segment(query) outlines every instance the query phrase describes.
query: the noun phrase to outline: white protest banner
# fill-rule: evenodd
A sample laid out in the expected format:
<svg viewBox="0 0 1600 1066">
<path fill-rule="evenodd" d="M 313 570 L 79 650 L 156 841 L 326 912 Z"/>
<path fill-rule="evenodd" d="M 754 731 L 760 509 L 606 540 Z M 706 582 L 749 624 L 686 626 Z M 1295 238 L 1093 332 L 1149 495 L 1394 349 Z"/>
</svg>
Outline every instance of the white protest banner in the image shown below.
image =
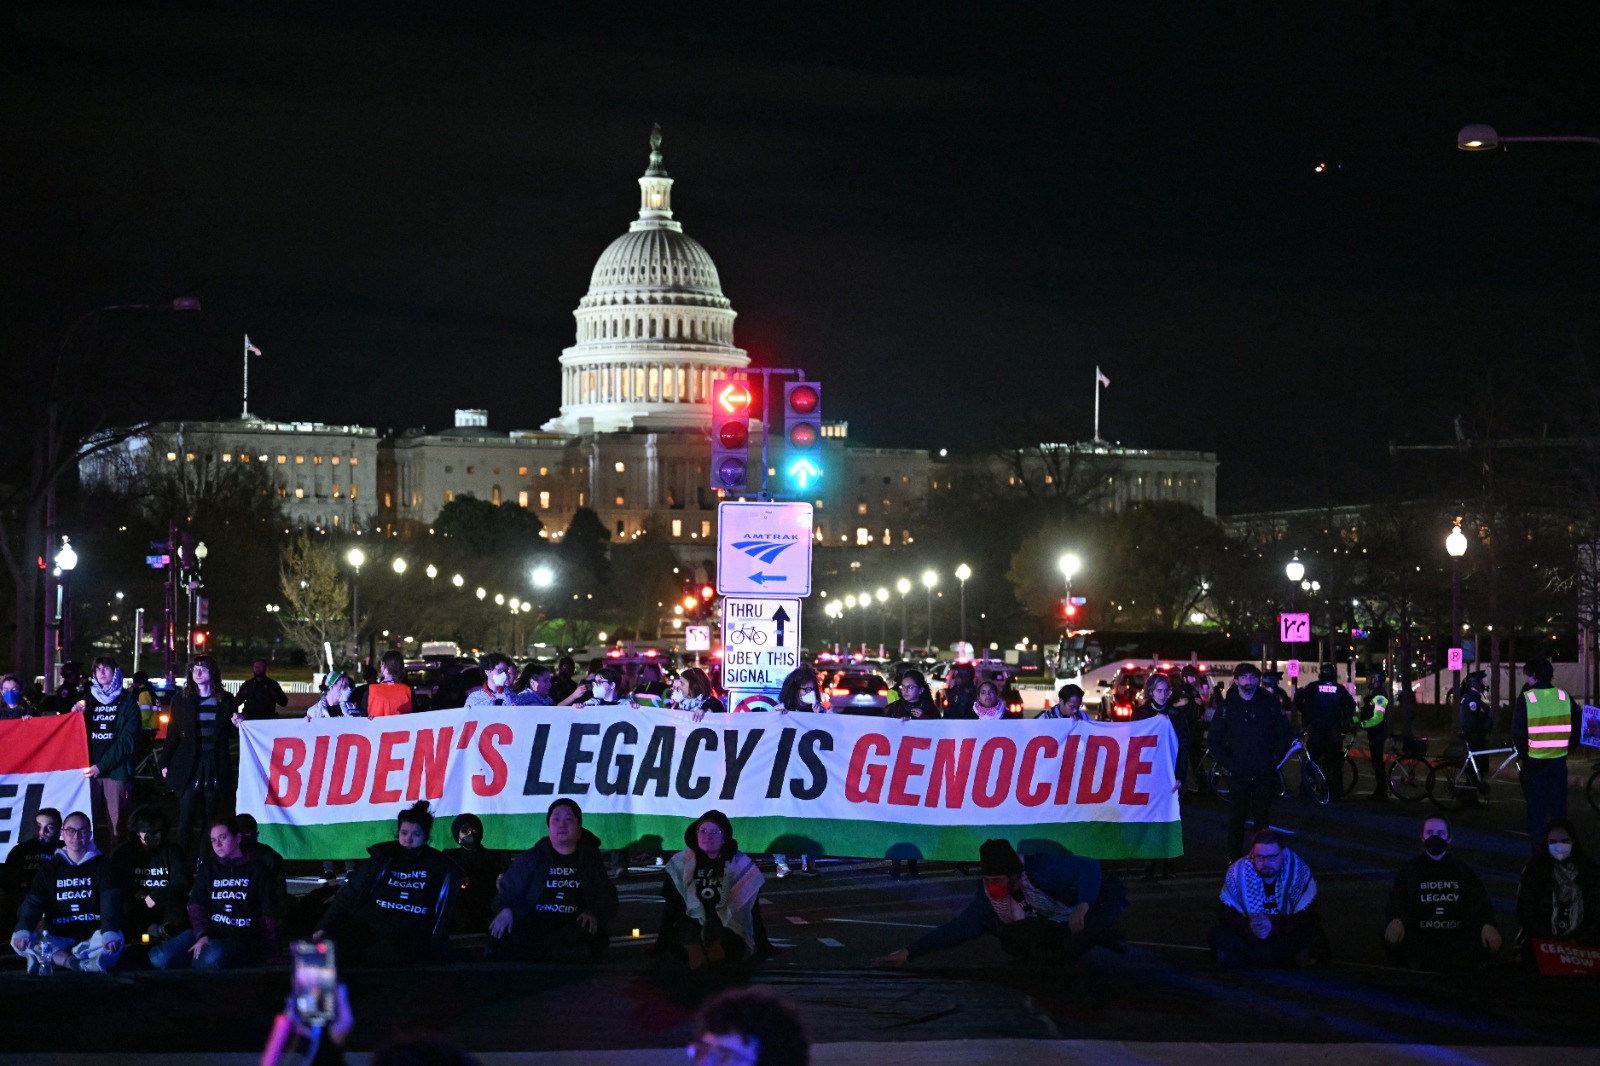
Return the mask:
<svg viewBox="0 0 1600 1066">
<path fill-rule="evenodd" d="M 82 773 L 88 765 L 87 735 L 82 713 L 32 718 L 26 720 L 0 721 L 0 860 L 7 856 L 13 846 L 32 838 L 35 815 L 40 808 L 56 808 L 64 816 L 76 811 L 92 816 L 89 781 Z"/>
<path fill-rule="evenodd" d="M 1176 739 L 1166 718 L 1121 724 L 1055 720 L 903 723 L 894 719 L 809 713 L 712 715 L 697 723 L 683 711 L 624 707 L 576 709 L 480 707 L 374 719 L 346 718 L 244 724 L 237 809 L 259 818 L 262 839 L 289 858 L 357 857 L 376 841 L 392 838 L 396 813 L 422 798 L 443 818 L 470 811 L 485 820 L 487 846 L 522 850 L 545 835 L 545 811 L 556 797 L 574 798 L 605 847 L 675 850 L 688 822 L 712 807 L 729 815 L 745 851 L 970 860 L 987 837 L 1058 844 L 1076 853 L 1105 859 L 1167 857 L 1181 855 L 1181 829 L 1174 775 Z"/>
</svg>

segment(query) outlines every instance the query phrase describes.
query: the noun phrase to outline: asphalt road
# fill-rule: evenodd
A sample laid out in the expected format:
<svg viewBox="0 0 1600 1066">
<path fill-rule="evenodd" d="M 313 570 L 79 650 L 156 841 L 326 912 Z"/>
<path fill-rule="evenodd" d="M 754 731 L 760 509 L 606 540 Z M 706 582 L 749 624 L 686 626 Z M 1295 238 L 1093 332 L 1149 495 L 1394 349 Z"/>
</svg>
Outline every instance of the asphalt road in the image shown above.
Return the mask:
<svg viewBox="0 0 1600 1066">
<path fill-rule="evenodd" d="M 1302 972 L 1219 972 L 1204 949 L 1223 870 L 1224 806 L 1197 796 L 1184 803 L 1186 854 L 1172 880 L 1140 881 L 1141 863 L 1107 864 L 1127 884 L 1132 904 L 1121 924 L 1130 941 L 1123 955 L 1097 949 L 1073 966 L 1025 966 L 1012 963 L 993 941 L 981 941 L 897 969 L 871 963 L 954 913 L 969 900 L 977 882 L 947 864 L 924 864 L 920 878 L 891 880 L 883 862 L 824 861 L 818 877 L 769 878 L 763 897 L 767 926 L 781 953 L 757 966 L 749 978 L 796 1003 L 815 1042 L 882 1044 L 885 1063 L 920 1042 L 1022 1040 L 1224 1044 L 1540 1046 L 1593 1047 L 1593 985 L 1537 978 L 1512 966 L 1446 977 L 1390 969 L 1377 943 L 1393 868 L 1416 851 L 1421 820 L 1433 807 L 1349 799 L 1323 809 L 1297 801 L 1279 802 L 1272 815 L 1319 878 L 1324 919 L 1337 956 L 1333 966 Z M 592 968 L 466 962 L 401 970 L 351 970 L 346 973 L 358 1022 L 351 1047 L 369 1049 L 400 1028 L 432 1028 L 479 1052 L 682 1048 L 698 1006 L 711 990 L 650 953 L 660 896 L 655 872 L 637 867 L 621 884 L 623 903 L 609 957 Z M 67 974 L 29 979 L 14 959 L 0 969 L 0 1012 L 7 1020 L 1 1054 L 217 1053 L 257 1051 L 288 985 L 286 969 L 258 969 L 207 976 L 155 973 L 131 965 L 113 976 Z M 1481 872 L 1510 941 L 1516 876 L 1529 849 L 1520 797 L 1514 785 L 1498 788 L 1489 805 L 1454 818 L 1455 851 Z M 1574 788 L 1570 806 L 1591 843 L 1600 837 L 1595 817 Z"/>
</svg>

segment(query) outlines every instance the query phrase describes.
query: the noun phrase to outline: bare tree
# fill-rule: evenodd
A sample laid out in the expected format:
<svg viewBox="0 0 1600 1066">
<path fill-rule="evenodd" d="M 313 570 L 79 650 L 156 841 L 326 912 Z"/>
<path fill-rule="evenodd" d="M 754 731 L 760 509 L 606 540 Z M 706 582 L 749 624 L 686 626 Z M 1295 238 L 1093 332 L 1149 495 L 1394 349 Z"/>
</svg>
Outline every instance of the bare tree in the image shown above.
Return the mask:
<svg viewBox="0 0 1600 1066">
<path fill-rule="evenodd" d="M 311 662 L 320 661 L 325 643 L 342 645 L 348 635 L 350 624 L 350 586 L 342 578 L 334 551 L 302 532 L 282 550 L 280 566 L 280 586 L 285 602 L 279 620 L 285 634 L 295 646 L 304 651 Z"/>
</svg>

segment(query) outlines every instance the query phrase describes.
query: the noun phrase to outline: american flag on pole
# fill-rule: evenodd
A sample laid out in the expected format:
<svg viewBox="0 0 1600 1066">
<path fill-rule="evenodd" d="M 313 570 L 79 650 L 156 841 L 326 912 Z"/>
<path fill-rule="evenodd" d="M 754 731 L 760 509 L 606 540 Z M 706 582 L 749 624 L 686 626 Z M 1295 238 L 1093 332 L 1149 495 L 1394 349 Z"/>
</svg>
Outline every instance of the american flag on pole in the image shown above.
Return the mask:
<svg viewBox="0 0 1600 1066">
<path fill-rule="evenodd" d="M 261 350 L 250 341 L 248 335 L 244 336 L 244 346 L 247 354 L 258 356 L 262 355 Z"/>
<path fill-rule="evenodd" d="M 1109 387 L 1110 383 L 1110 379 L 1096 366 L 1097 385 L 1104 387 Z"/>
</svg>

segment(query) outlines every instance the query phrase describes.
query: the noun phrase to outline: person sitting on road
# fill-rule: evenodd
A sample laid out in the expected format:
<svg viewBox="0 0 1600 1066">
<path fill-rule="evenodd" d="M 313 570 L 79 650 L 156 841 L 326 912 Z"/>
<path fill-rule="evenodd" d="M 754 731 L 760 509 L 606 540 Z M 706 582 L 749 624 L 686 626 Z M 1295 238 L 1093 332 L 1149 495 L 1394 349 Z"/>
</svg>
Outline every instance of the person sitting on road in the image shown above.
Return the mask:
<svg viewBox="0 0 1600 1066">
<path fill-rule="evenodd" d="M 382 965 L 405 964 L 423 960 L 441 961 L 451 955 L 451 917 L 461 876 L 456 865 L 427 843 L 435 820 L 424 799 L 398 814 L 394 839 L 369 846 L 369 858 L 346 881 L 332 901 L 314 937 L 335 939 L 344 958 Z"/>
<path fill-rule="evenodd" d="M 1474 871 L 1449 853 L 1449 825 L 1443 817 L 1430 817 L 1424 820 L 1422 831 L 1423 853 L 1405 862 L 1397 872 L 1388 901 L 1383 939 L 1388 955 L 1397 965 L 1436 971 L 1485 966 L 1501 946 L 1501 937 L 1495 925 L 1492 900 Z"/>
<path fill-rule="evenodd" d="M 14 951 L 28 959 L 28 972 L 59 969 L 105 972 L 115 967 L 120 960 L 124 941 L 120 923 L 121 906 L 106 859 L 94 845 L 90 818 L 82 812 L 71 812 L 61 824 L 63 843 L 39 869 L 17 913 L 17 922 L 11 941 Z"/>
<path fill-rule="evenodd" d="M 753 988 L 727 990 L 709 1000 L 701 1010 L 695 1039 L 688 1047 L 689 1058 L 697 1066 L 715 1064 L 722 1066 L 809 1066 L 809 1044 L 799 1017 L 792 1007 L 769 991 Z"/>
<path fill-rule="evenodd" d="M 491 905 L 497 890 L 497 882 L 507 868 L 504 853 L 484 847 L 484 825 L 477 815 L 468 812 L 457 815 L 451 824 L 451 833 L 458 847 L 444 849 L 444 855 L 460 869 L 461 877 L 453 924 L 457 932 L 481 933 L 486 930 L 493 913 Z"/>
<path fill-rule="evenodd" d="M 1120 880 L 1104 875 L 1099 860 L 1074 855 L 1038 852 L 1020 856 L 1007 839 L 989 839 L 982 844 L 979 851 L 981 882 L 972 901 L 955 917 L 908 945 L 877 961 L 894 966 L 988 935 L 997 936 L 1004 950 L 1018 962 L 1071 962 L 1095 946 L 1121 952 L 1124 938 L 1114 923 L 1129 905 Z"/>
<path fill-rule="evenodd" d="M 130 820 L 131 838 L 111 854 L 109 862 L 114 885 L 117 889 L 123 906 L 122 924 L 125 929 L 149 937 L 149 943 L 161 943 L 180 933 L 188 925 L 186 907 L 192 880 L 190 864 L 183 850 L 173 842 L 170 824 L 160 806 L 146 805 L 134 811 Z"/>
<path fill-rule="evenodd" d="M 1223 967 L 1293 966 L 1306 967 L 1329 958 L 1330 950 L 1319 920 L 1317 884 L 1309 868 L 1298 855 L 1286 847 L 1282 833 L 1268 827 L 1255 833 L 1249 854 L 1233 863 L 1227 870 L 1219 904 L 1219 924 L 1208 937 L 1215 960 Z"/>
<path fill-rule="evenodd" d="M 307 721 L 324 718 L 339 717 L 362 717 L 360 709 L 351 699 L 352 685 L 349 677 L 341 671 L 334 671 L 327 677 L 327 688 L 317 702 L 311 705 L 306 714 Z"/>
<path fill-rule="evenodd" d="M 724 704 L 716 697 L 709 677 L 704 670 L 698 667 L 688 667 L 676 678 L 672 687 L 672 706 L 679 710 L 690 711 L 695 722 L 701 721 L 707 713 L 722 713 L 726 711 Z"/>
<path fill-rule="evenodd" d="M 692 971 L 747 958 L 755 953 L 758 939 L 756 911 L 764 878 L 752 860 L 739 850 L 729 820 L 720 810 L 707 811 L 685 828 L 685 847 L 668 861 L 663 880 L 664 901 L 660 940 L 683 951 Z"/>
<path fill-rule="evenodd" d="M 257 852 L 245 850 L 245 839 L 236 818 L 215 819 L 208 827 L 210 853 L 199 863 L 188 904 L 189 929 L 150 950 L 150 964 L 157 969 L 194 969 L 212 971 L 252 965 L 277 954 L 279 943 L 279 915 L 277 895 L 270 873 Z"/>
<path fill-rule="evenodd" d="M 37 873 L 61 845 L 61 814 L 55 807 L 37 809 L 33 821 L 33 836 L 11 848 L 0 871 L 0 915 L 12 915 L 28 892 Z"/>
<path fill-rule="evenodd" d="M 609 924 L 618 909 L 618 897 L 600 850 L 600 840 L 582 827 L 582 809 L 571 798 L 557 798 L 547 810 L 547 836 L 516 858 L 502 878 L 490 908 L 495 915 L 489 926 L 489 957 L 493 959 L 522 959 L 534 961 L 597 961 L 609 944 Z"/>
<path fill-rule="evenodd" d="M 1555 819 L 1547 824 L 1544 841 L 1546 847 L 1526 865 L 1519 881 L 1516 908 L 1520 926 L 1518 943 L 1524 965 L 1535 964 L 1536 941 L 1547 940 L 1577 945 L 1600 945 L 1600 872 L 1582 847 L 1572 823 L 1564 819 Z"/>
<path fill-rule="evenodd" d="M 1080 686 L 1069 682 L 1058 689 L 1058 703 L 1053 707 L 1047 708 L 1038 717 L 1043 719 L 1062 720 L 1085 720 L 1085 715 L 1082 708 L 1084 692 Z"/>
</svg>

